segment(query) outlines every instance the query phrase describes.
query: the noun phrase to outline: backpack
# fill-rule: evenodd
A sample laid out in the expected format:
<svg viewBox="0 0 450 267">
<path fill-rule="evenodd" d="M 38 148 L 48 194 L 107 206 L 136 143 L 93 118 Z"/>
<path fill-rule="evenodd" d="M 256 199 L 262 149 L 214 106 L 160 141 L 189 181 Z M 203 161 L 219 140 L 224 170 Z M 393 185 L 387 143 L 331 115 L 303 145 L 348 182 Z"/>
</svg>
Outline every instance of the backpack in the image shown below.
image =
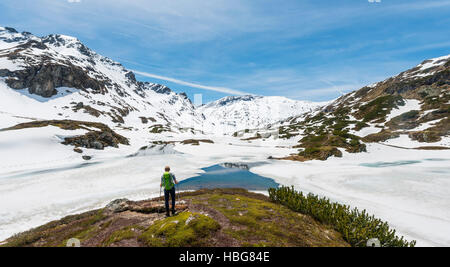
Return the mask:
<svg viewBox="0 0 450 267">
<path fill-rule="evenodd" d="M 163 175 L 163 185 L 166 191 L 167 190 L 171 190 L 174 186 L 173 179 L 172 181 L 172 176 L 169 172 L 165 172 Z"/>
</svg>

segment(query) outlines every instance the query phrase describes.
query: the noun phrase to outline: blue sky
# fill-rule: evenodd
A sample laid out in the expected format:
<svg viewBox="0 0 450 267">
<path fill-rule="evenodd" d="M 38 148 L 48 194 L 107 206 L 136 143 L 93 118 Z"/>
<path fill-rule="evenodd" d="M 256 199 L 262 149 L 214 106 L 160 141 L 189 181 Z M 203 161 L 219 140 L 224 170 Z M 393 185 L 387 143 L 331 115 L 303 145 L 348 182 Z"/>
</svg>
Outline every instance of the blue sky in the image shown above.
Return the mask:
<svg viewBox="0 0 450 267">
<path fill-rule="evenodd" d="M 428 58 L 450 54 L 450 0 L 382 0 L 378 3 L 372 3 L 367 0 L 313 0 L 309 1 L 287 0 L 104 0 L 1 0 L 0 5 L 0 25 L 13 27 L 20 31 L 28 31 L 39 36 L 55 33 L 75 36 L 92 49 L 121 63 L 126 67 L 146 75 L 137 75 L 138 79 L 165 84 L 178 92 L 187 92 L 190 97 L 199 93 L 203 94 L 206 102 L 231 94 L 283 95 L 290 98 L 317 101 L 331 100 L 342 94 L 396 74 L 413 66 Z"/>
</svg>

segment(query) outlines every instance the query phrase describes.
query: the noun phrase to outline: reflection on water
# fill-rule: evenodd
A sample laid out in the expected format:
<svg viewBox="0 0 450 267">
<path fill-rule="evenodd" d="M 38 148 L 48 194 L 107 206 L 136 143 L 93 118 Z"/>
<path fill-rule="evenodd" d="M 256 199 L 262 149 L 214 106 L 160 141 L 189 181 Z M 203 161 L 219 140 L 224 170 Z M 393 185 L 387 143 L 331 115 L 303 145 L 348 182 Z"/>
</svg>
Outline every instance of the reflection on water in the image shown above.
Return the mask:
<svg viewBox="0 0 450 267">
<path fill-rule="evenodd" d="M 272 179 L 254 174 L 243 168 L 229 168 L 219 165 L 216 165 L 202 169 L 206 172 L 197 176 L 181 181 L 177 187 L 178 190 L 195 190 L 205 188 L 243 188 L 249 190 L 265 191 L 271 188 L 276 188 L 280 185 Z"/>
<path fill-rule="evenodd" d="M 365 163 L 360 164 L 360 166 L 376 168 L 391 167 L 395 166 L 408 165 L 420 163 L 422 161 L 412 160 L 405 160 L 407 161 L 403 161 L 385 162 Z"/>
</svg>

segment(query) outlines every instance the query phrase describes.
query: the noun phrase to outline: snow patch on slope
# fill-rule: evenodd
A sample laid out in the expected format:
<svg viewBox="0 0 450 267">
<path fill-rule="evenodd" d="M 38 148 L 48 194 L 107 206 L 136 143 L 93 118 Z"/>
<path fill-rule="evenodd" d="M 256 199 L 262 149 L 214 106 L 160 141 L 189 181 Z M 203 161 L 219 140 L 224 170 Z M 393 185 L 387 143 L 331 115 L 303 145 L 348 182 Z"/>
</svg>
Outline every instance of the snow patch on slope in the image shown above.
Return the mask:
<svg viewBox="0 0 450 267">
<path fill-rule="evenodd" d="M 446 55 L 446 56 L 439 57 L 427 60 L 424 62 L 418 65 L 419 68 L 420 66 L 420 70 L 426 70 L 433 67 L 439 66 L 444 64 L 450 59 L 450 55 Z"/>
<path fill-rule="evenodd" d="M 405 99 L 405 104 L 404 106 L 400 106 L 397 108 L 392 109 L 390 113 L 386 116 L 386 122 L 388 122 L 394 118 L 401 115 L 401 114 L 414 110 L 421 110 L 421 105 L 419 100 L 411 99 Z"/>
<path fill-rule="evenodd" d="M 409 71 L 403 72 L 397 76 L 395 77 L 398 77 L 402 79 L 413 79 L 425 77 L 432 75 L 445 64 L 450 61 L 450 55 L 445 55 L 447 56 L 443 56 L 426 60 Z"/>
</svg>

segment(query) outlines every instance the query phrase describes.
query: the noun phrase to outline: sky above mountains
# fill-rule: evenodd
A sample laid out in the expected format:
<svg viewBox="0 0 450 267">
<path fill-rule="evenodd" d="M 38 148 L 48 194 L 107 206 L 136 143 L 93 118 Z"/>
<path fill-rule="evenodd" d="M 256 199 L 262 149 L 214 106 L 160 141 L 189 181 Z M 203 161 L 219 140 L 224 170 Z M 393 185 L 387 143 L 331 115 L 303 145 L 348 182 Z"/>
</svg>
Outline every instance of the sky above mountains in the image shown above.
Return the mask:
<svg viewBox="0 0 450 267">
<path fill-rule="evenodd" d="M 203 94 L 205 103 L 227 95 L 251 94 L 266 95 L 280 95 L 296 99 L 319 101 L 330 100 L 350 91 L 381 80 L 405 70 L 429 58 L 450 54 L 450 0 L 366 0 L 312 1 L 288 0 L 151 0 L 1 0 L 0 5 L 0 25 L 13 27 L 20 31 L 28 31 L 39 36 L 55 33 L 75 36 L 92 49 L 123 64 L 127 68 L 136 71 L 138 79 L 165 84 L 178 92 L 186 91 L 192 99 L 194 94 Z"/>
</svg>

